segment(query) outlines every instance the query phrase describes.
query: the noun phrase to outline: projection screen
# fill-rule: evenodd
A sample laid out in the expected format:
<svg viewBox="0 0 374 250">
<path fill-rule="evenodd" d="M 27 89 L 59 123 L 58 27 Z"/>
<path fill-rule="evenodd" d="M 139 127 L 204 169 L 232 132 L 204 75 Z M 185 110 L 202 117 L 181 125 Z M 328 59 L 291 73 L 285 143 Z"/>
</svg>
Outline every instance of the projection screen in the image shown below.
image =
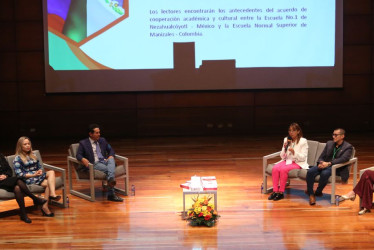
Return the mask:
<svg viewBox="0 0 374 250">
<path fill-rule="evenodd" d="M 292 88 L 342 88 L 342 55 L 343 49 L 342 36 L 342 1 L 332 0 L 200 0 L 160 0 L 43 0 L 45 52 L 46 93 L 156 91 L 207 90 L 273 89 Z"/>
</svg>

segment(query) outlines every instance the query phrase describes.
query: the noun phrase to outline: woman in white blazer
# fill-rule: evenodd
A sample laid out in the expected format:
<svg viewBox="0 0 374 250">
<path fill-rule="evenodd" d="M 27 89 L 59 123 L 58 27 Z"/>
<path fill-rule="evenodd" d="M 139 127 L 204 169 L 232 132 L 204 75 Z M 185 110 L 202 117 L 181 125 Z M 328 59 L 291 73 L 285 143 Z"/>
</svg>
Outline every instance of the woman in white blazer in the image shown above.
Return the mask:
<svg viewBox="0 0 374 250">
<path fill-rule="evenodd" d="M 300 126 L 296 123 L 292 123 L 289 127 L 288 132 L 289 136 L 284 138 L 284 142 L 280 156 L 283 159 L 275 165 L 272 170 L 273 192 L 267 199 L 276 201 L 284 198 L 284 193 L 288 177 L 289 171 L 293 169 L 308 169 L 309 167 L 307 162 L 308 148 L 307 140 L 303 138 L 303 134 Z"/>
</svg>

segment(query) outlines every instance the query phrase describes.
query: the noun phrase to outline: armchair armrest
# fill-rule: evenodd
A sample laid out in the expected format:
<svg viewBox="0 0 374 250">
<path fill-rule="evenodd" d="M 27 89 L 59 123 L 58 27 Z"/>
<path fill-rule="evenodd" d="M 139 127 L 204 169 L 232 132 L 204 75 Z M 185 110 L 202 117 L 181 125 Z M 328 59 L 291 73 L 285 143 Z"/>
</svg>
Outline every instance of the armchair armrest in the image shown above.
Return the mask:
<svg viewBox="0 0 374 250">
<path fill-rule="evenodd" d="M 357 162 L 357 158 L 353 158 L 348 161 L 343 163 L 332 165 L 332 167 L 333 171 L 337 169 L 338 168 L 340 168 L 344 166 L 352 164 L 356 162 Z"/>
<path fill-rule="evenodd" d="M 268 159 L 266 160 L 270 159 L 275 158 L 280 155 L 281 151 L 279 151 L 265 156 L 263 156 L 263 159 Z"/>
<path fill-rule="evenodd" d="M 372 167 L 370 167 L 365 169 L 361 169 L 360 172 L 360 179 L 362 175 L 366 170 L 369 170 L 374 171 L 374 166 Z"/>
<path fill-rule="evenodd" d="M 48 164 L 44 163 L 43 164 L 43 168 L 45 168 L 53 170 L 57 172 L 60 172 L 64 174 L 66 171 L 65 169 Z"/>
<path fill-rule="evenodd" d="M 115 154 L 115 159 L 123 162 L 123 165 L 126 173 L 125 174 L 127 179 L 129 175 L 128 168 L 128 158 L 126 157 Z M 128 185 L 128 183 L 125 184 Z"/>
<path fill-rule="evenodd" d="M 119 155 L 115 154 L 114 158 L 115 156 L 115 160 L 116 159 L 126 162 L 128 159 L 129 158 Z"/>
<path fill-rule="evenodd" d="M 268 160 L 279 157 L 280 159 L 280 155 L 281 151 L 280 151 L 264 156 L 263 157 L 263 173 L 265 173 L 266 167 L 268 164 Z"/>
<path fill-rule="evenodd" d="M 353 186 L 355 186 L 357 182 L 357 161 L 358 161 L 356 157 L 353 158 L 352 157 L 349 161 L 342 163 L 333 165 L 332 168 L 332 180 L 335 184 L 336 176 L 336 169 L 344 166 L 353 164 Z"/>
<path fill-rule="evenodd" d="M 72 173 L 71 175 L 72 169 L 72 163 L 76 163 L 82 165 L 83 165 L 82 163 L 75 158 L 70 156 L 67 156 L 68 165 L 69 177 L 69 186 L 71 186 L 71 179 Z M 94 179 L 94 168 L 92 163 L 89 163 L 88 166 L 89 173 L 90 179 L 90 181 L 93 181 Z M 77 177 L 79 180 L 79 176 L 76 170 Z"/>
<path fill-rule="evenodd" d="M 75 158 L 71 156 L 67 156 L 67 160 L 71 162 L 80 164 L 82 163 Z"/>
<path fill-rule="evenodd" d="M 83 165 L 82 162 L 78 161 L 76 158 L 69 156 L 67 157 L 68 163 L 76 163 L 82 165 Z M 93 164 L 91 163 L 87 164 L 89 165 L 88 168 L 92 168 L 91 167 L 93 168 Z"/>
</svg>

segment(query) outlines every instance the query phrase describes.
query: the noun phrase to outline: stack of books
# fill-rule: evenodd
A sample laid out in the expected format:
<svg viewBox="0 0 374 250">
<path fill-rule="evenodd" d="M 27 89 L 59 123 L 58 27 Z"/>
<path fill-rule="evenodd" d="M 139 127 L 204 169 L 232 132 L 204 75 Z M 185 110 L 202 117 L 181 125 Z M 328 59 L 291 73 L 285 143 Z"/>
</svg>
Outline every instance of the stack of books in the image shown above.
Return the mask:
<svg viewBox="0 0 374 250">
<path fill-rule="evenodd" d="M 190 178 L 192 179 L 180 185 L 181 188 L 186 189 L 192 191 L 204 191 L 217 190 L 217 183 L 216 178 L 215 176 L 211 176 L 203 177 L 194 176 Z"/>
</svg>

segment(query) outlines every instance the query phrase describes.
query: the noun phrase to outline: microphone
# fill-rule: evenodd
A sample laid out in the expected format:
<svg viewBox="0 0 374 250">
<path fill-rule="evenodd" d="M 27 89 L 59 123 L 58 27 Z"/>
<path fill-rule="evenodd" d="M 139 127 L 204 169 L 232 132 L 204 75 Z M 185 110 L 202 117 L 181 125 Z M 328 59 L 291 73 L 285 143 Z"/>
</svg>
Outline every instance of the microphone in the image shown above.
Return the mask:
<svg viewBox="0 0 374 250">
<path fill-rule="evenodd" d="M 287 144 L 285 148 L 285 152 L 286 152 L 288 148 L 291 143 L 292 139 L 289 135 L 287 138 Z"/>
</svg>

